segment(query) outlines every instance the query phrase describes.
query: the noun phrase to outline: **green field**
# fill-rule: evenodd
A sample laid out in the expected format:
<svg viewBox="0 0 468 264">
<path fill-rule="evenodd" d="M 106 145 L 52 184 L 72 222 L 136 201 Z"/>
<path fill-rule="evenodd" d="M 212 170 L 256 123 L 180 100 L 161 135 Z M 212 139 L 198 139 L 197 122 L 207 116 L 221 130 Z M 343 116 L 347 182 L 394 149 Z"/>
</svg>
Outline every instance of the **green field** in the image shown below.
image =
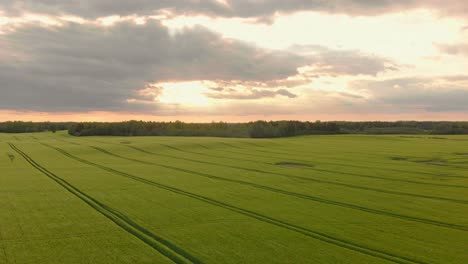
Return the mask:
<svg viewBox="0 0 468 264">
<path fill-rule="evenodd" d="M 370 136 L 360 135 L 314 136 L 274 139 L 247 139 L 168 137 L 72 137 L 63 132 L 30 134 L 0 134 L 0 263 L 90 263 L 94 264 L 109 263 L 433 263 L 468 263 L 468 136 Z"/>
</svg>

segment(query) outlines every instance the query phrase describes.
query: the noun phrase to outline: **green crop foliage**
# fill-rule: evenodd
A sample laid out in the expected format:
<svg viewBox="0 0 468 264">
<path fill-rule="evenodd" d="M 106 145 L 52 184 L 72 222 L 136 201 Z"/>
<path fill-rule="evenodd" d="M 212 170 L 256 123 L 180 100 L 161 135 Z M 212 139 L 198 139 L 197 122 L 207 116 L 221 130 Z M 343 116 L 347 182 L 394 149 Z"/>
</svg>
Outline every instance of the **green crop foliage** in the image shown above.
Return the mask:
<svg viewBox="0 0 468 264">
<path fill-rule="evenodd" d="M 271 139 L 191 137 L 73 137 L 64 132 L 26 134 L 0 134 L 0 263 L 81 263 L 217 263 L 468 263 L 468 136 L 394 135 L 324 135 Z"/>
</svg>

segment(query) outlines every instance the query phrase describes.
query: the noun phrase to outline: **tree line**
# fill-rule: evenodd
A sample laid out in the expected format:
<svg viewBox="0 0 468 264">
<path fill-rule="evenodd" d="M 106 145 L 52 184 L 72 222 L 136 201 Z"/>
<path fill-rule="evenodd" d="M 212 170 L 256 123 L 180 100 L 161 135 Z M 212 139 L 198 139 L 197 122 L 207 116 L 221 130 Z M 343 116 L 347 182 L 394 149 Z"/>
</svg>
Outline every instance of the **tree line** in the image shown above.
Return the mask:
<svg viewBox="0 0 468 264">
<path fill-rule="evenodd" d="M 67 130 L 70 126 L 71 122 L 34 122 L 12 121 L 6 122 L 0 122 L 0 133 L 30 133 L 50 131 L 54 132 L 61 130 Z"/>
<path fill-rule="evenodd" d="M 75 123 L 70 126 L 68 130 L 70 135 L 79 136 L 107 135 L 116 136 L 201 136 L 224 137 L 240 137 L 263 138 L 286 137 L 302 135 L 350 134 L 468 134 L 468 122 L 429 122 L 408 121 L 386 122 L 352 122 L 342 121 L 324 122 L 318 121 L 312 122 L 290 121 L 260 121 L 245 123 L 227 123 L 223 122 L 201 123 L 186 123 L 178 121 L 174 122 L 157 122 L 129 121 L 128 122 L 108 123 Z"/>
<path fill-rule="evenodd" d="M 462 134 L 468 134 L 468 122 L 456 122 L 408 121 L 386 122 L 373 121 L 369 122 L 356 122 L 340 121 L 324 122 L 318 121 L 312 122 L 290 121 L 260 121 L 245 123 L 229 123 L 223 122 L 201 123 L 185 123 L 180 121 L 170 122 L 155 122 L 133 121 L 109 123 L 105 122 L 62 122 L 58 123 L 48 122 L 25 122 L 15 121 L 0 123 L 0 133 L 26 133 L 65 130 L 71 135 L 76 136 L 199 136 L 222 137 L 240 137 L 263 138 L 286 137 L 304 135 L 349 134 Z"/>
</svg>

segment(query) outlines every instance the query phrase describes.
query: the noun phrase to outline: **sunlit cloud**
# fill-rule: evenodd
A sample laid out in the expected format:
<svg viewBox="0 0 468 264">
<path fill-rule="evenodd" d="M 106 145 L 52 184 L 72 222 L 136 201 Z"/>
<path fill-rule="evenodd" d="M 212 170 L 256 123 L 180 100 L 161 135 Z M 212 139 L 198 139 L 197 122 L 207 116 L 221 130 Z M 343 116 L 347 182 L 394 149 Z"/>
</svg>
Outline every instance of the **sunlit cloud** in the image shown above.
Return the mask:
<svg viewBox="0 0 468 264">
<path fill-rule="evenodd" d="M 212 18 L 205 16 L 179 16 L 162 22 L 174 30 L 197 25 L 202 25 L 218 32 L 222 32 L 225 37 L 241 39 L 271 48 L 282 49 L 288 48 L 294 45 L 319 45 L 331 48 L 361 50 L 407 61 L 434 53 L 433 42 L 440 41 L 450 43 L 458 39 L 460 27 L 465 24 L 465 20 L 458 18 L 442 18 L 432 11 L 424 10 L 416 10 L 402 13 L 390 14 L 373 17 L 353 17 L 345 15 L 330 15 L 314 12 L 304 12 L 278 17 L 272 25 L 254 24 L 245 19 L 234 19 Z"/>
<path fill-rule="evenodd" d="M 326 6 L 313 1 L 295 1 L 290 5 L 272 1 L 262 1 L 248 5 L 246 1 L 201 1 L 148 2 L 146 7 L 121 1 L 96 3 L 92 1 L 85 9 L 74 0 L 58 6 L 50 2 L 24 1 L 24 10 L 18 10 L 0 1 L 0 36 L 1 119 L 26 118 L 63 118 L 87 119 L 96 114 L 95 120 L 115 120 L 140 118 L 147 120 L 173 119 L 200 120 L 252 120 L 256 118 L 275 119 L 380 119 L 432 119 L 466 118 L 468 110 L 464 105 L 468 98 L 468 84 L 464 76 L 468 67 L 468 19 L 464 13 L 466 1 L 447 1 L 446 6 L 439 1 L 383 1 L 368 7 L 364 1 L 330 1 Z"/>
<path fill-rule="evenodd" d="M 216 85 L 212 82 L 208 81 L 193 81 L 189 82 L 165 83 L 159 83 L 155 85 L 162 90 L 157 99 L 159 102 L 167 104 L 175 104 L 189 106 L 206 106 L 213 103 L 210 99 L 203 95 L 208 91 L 209 87 Z"/>
</svg>

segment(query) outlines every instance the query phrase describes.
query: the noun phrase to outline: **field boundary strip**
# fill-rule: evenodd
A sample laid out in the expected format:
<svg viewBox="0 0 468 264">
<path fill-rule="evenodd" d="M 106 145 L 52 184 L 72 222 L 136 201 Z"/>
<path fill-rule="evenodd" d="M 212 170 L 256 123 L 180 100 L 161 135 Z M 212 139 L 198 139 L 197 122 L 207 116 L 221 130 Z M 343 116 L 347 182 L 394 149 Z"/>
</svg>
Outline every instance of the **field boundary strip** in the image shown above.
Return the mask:
<svg viewBox="0 0 468 264">
<path fill-rule="evenodd" d="M 84 202 L 123 229 L 154 249 L 175 263 L 180 264 L 192 263 L 195 264 L 202 264 L 202 262 L 182 249 L 167 240 L 156 235 L 147 230 L 120 212 L 98 201 L 80 190 L 55 174 L 51 172 L 39 164 L 13 144 L 9 143 L 10 147 L 27 161 L 34 168 L 51 179 L 64 188 L 69 192 Z"/>
<path fill-rule="evenodd" d="M 305 194 L 297 193 L 280 189 L 244 181 L 231 179 L 194 171 L 157 163 L 144 161 L 126 157 L 115 154 L 101 148 L 90 146 L 93 148 L 105 154 L 113 156 L 118 158 L 135 162 L 142 164 L 162 167 L 165 168 L 212 179 L 220 180 L 248 186 L 259 189 L 277 193 L 302 199 L 310 200 L 316 202 L 336 206 L 347 208 L 373 214 L 381 215 L 409 221 L 432 225 L 435 226 L 447 228 L 463 231 L 468 231 L 468 227 L 427 219 L 398 214 L 379 210 L 331 200 L 326 199 Z"/>
<path fill-rule="evenodd" d="M 121 176 L 153 186 L 162 189 L 197 200 L 235 212 L 263 222 L 271 224 L 315 239 L 320 241 L 367 255 L 401 264 L 414 263 L 425 264 L 426 262 L 396 255 L 391 253 L 357 244 L 354 242 L 339 238 L 334 237 L 321 232 L 305 228 L 252 211 L 235 206 L 200 195 L 192 193 L 173 187 L 133 175 L 96 163 L 77 157 L 60 148 L 43 143 L 43 145 L 47 146 L 63 154 L 63 155 L 80 162 L 112 173 Z"/>
</svg>

